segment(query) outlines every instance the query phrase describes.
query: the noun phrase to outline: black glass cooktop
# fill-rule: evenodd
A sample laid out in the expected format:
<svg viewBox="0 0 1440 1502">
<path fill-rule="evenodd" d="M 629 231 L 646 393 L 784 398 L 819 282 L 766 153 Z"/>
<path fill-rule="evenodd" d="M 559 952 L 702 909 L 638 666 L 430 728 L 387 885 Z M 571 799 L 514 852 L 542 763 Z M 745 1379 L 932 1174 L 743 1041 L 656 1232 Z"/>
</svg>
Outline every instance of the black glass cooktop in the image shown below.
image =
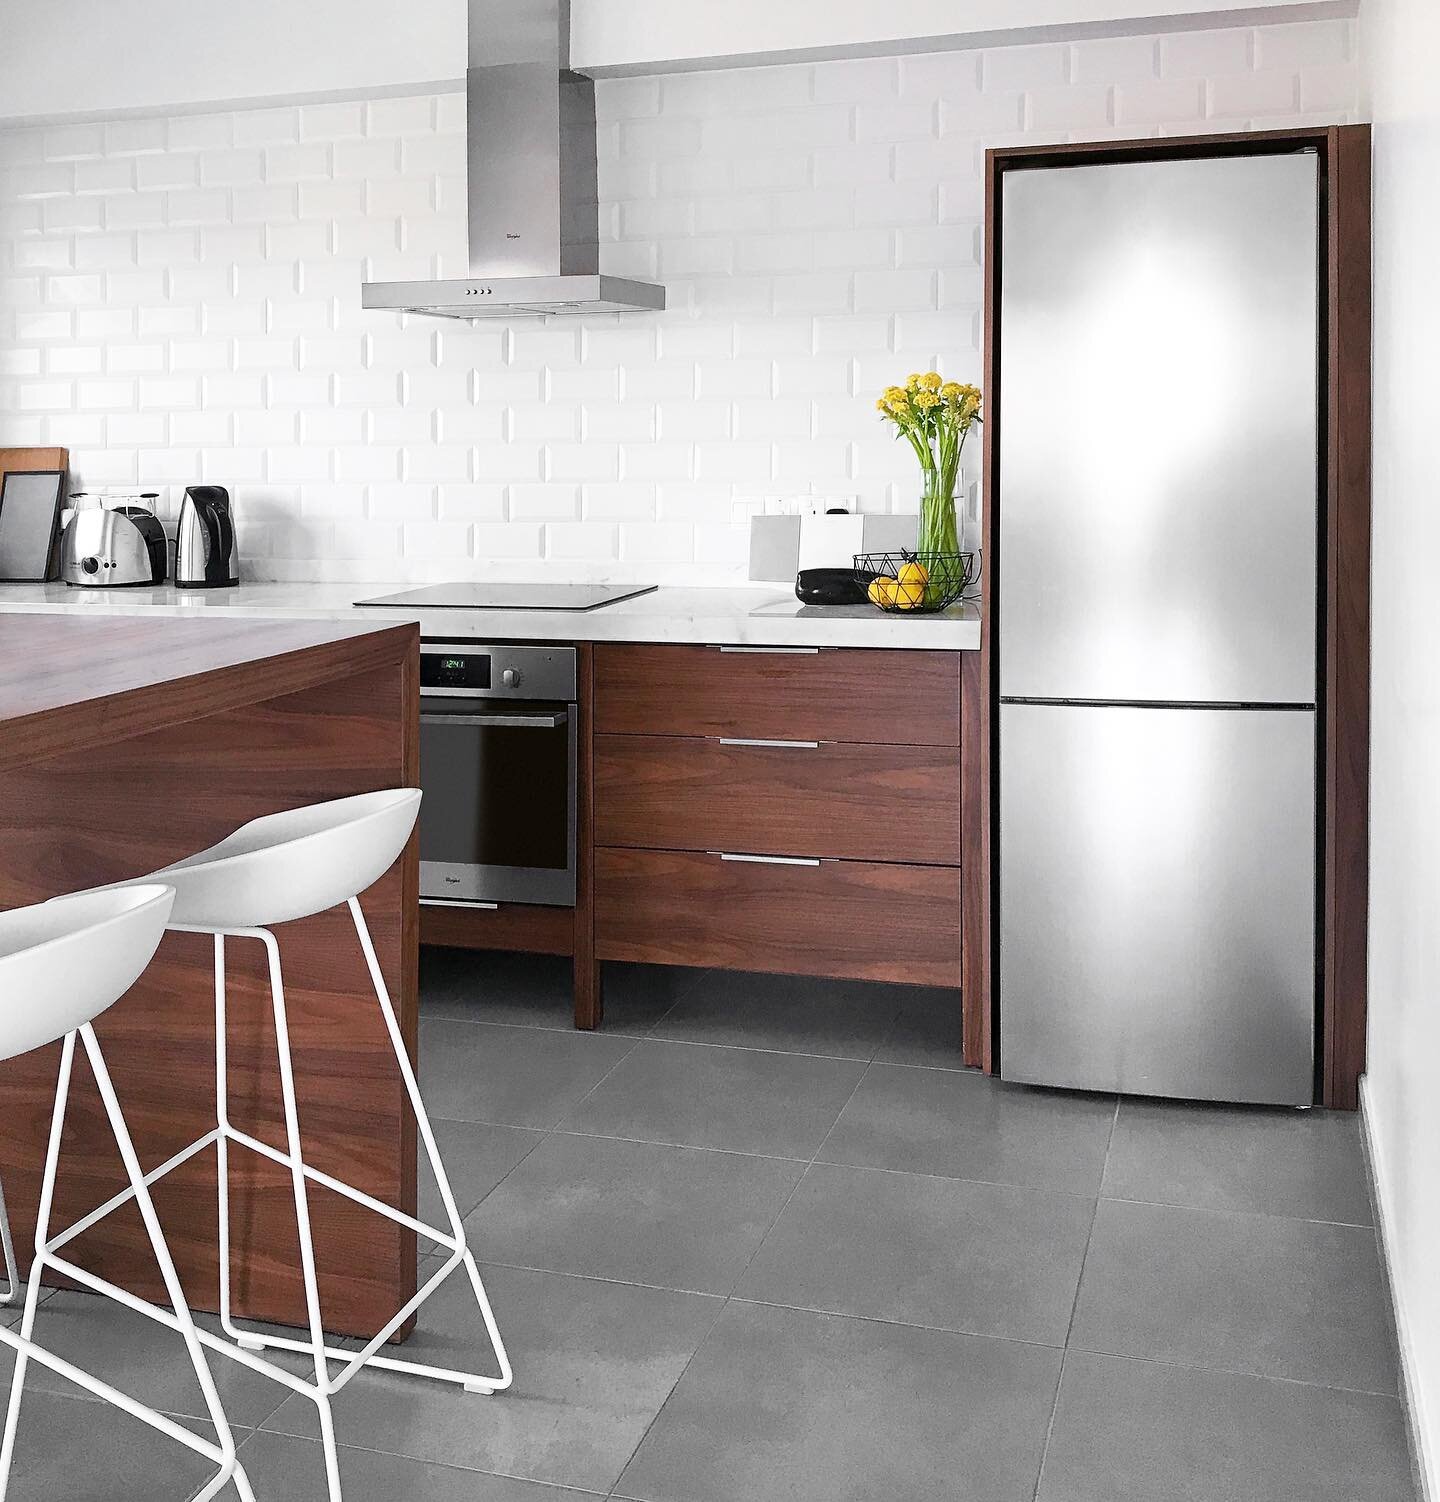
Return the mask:
<svg viewBox="0 0 1440 1502">
<path fill-rule="evenodd" d="M 459 582 L 425 586 L 386 596 L 356 601 L 357 605 L 370 606 L 442 609 L 523 609 L 569 611 L 587 611 L 655 591 L 656 585 L 643 586 L 506 582 Z"/>
</svg>

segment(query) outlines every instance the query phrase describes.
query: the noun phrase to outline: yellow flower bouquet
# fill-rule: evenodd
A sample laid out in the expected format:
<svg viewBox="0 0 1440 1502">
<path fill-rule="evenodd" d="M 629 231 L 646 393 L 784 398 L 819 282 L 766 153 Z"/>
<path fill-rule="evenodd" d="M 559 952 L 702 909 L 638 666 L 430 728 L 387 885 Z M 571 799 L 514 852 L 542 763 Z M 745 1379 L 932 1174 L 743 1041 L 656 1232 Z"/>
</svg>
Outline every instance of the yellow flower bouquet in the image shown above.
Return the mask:
<svg viewBox="0 0 1440 1502">
<path fill-rule="evenodd" d="M 902 437 L 911 444 L 921 465 L 923 482 L 918 541 L 919 553 L 958 553 L 957 525 L 954 499 L 961 454 L 971 427 L 981 422 L 981 390 L 973 385 L 944 381 L 938 372 L 910 375 L 905 384 L 888 387 L 876 403 L 883 420 L 894 426 L 897 438 Z"/>
</svg>

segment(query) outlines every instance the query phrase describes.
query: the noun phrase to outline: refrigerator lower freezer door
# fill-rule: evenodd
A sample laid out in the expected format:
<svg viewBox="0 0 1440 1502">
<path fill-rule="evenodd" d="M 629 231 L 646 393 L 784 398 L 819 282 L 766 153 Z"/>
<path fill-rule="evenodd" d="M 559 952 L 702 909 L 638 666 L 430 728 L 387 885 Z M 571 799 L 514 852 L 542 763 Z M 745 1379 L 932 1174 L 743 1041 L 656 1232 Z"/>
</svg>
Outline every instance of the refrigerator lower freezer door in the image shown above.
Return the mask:
<svg viewBox="0 0 1440 1502">
<path fill-rule="evenodd" d="M 1298 1105 L 1313 1103 L 1316 944 L 1315 717 L 1312 711 L 1183 709 L 1001 703 L 1000 714 L 999 899 L 999 1040 L 1002 1077 L 1028 1083 L 1181 1098 Z"/>
</svg>

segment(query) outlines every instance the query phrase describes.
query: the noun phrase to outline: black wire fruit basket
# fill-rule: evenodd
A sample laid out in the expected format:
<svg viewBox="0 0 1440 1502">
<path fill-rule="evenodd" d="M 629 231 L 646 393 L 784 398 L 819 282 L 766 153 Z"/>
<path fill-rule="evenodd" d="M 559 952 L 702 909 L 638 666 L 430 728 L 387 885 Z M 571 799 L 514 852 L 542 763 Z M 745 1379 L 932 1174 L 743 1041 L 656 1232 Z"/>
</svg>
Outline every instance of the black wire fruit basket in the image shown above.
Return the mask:
<svg viewBox="0 0 1440 1502">
<path fill-rule="evenodd" d="M 896 613 L 931 613 L 945 609 L 959 600 L 979 576 L 978 555 L 974 552 L 921 552 L 902 551 L 854 555 L 855 576 L 871 603 L 881 610 Z"/>
</svg>

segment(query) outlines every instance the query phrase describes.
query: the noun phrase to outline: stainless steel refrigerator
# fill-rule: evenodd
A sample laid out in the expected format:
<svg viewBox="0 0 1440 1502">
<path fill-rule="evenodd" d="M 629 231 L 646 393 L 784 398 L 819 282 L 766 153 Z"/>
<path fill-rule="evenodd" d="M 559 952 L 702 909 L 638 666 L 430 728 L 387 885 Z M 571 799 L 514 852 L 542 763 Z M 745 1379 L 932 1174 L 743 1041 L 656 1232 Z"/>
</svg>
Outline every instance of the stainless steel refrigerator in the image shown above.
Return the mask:
<svg viewBox="0 0 1440 1502">
<path fill-rule="evenodd" d="M 1317 157 L 1296 154 L 1107 163 L 1010 171 L 1004 177 L 1000 232 L 998 568 L 998 1008 L 1001 1075 L 1016 1081 L 1149 1095 L 1302 1105 L 1313 1102 L 1317 952 L 1317 682 L 1320 501 L 1320 261 Z"/>
</svg>

